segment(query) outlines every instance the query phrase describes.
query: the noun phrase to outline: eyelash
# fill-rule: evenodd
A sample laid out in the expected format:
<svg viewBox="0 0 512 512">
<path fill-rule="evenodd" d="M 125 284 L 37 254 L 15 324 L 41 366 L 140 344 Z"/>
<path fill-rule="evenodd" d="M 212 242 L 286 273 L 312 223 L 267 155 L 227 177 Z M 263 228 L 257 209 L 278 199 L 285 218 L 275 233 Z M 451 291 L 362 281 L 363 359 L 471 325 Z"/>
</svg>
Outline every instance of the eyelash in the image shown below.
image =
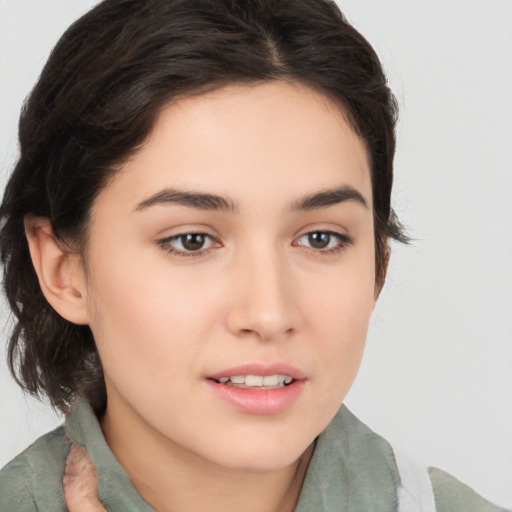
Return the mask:
<svg viewBox="0 0 512 512">
<path fill-rule="evenodd" d="M 349 245 L 353 245 L 354 241 L 351 237 L 345 234 L 339 233 L 334 231 L 326 230 L 316 230 L 305 233 L 300 236 L 298 240 L 307 237 L 317 234 L 328 235 L 328 236 L 337 240 L 337 246 L 327 249 L 319 249 L 312 247 L 306 247 L 309 249 L 320 255 L 325 256 L 331 255 L 338 254 L 346 250 Z M 294 245 L 297 245 L 301 246 L 301 244 L 294 242 Z"/>
<path fill-rule="evenodd" d="M 199 257 L 204 255 L 210 248 L 202 249 L 195 251 L 190 251 L 182 250 L 178 249 L 171 244 L 174 242 L 179 241 L 188 236 L 201 236 L 211 240 L 212 246 L 216 243 L 220 243 L 220 241 L 212 236 L 206 233 L 200 232 L 190 232 L 186 233 L 182 233 L 157 241 L 158 245 L 163 249 L 169 254 L 175 255 L 180 257 L 189 258 Z"/>
<path fill-rule="evenodd" d="M 158 245 L 169 254 L 185 258 L 189 258 L 200 257 L 210 250 L 213 245 L 220 244 L 220 241 L 211 235 L 201 232 L 191 232 L 187 233 L 182 233 L 156 241 Z M 293 246 L 301 246 L 323 256 L 338 254 L 345 250 L 349 245 L 353 245 L 354 241 L 350 236 L 329 230 L 317 230 L 304 233 L 297 240 L 317 234 L 327 235 L 338 240 L 336 247 L 325 249 L 304 246 L 304 245 L 297 242 L 293 242 Z M 172 244 L 178 241 L 183 242 L 184 237 L 189 236 L 201 236 L 211 240 L 211 247 L 204 249 L 200 249 L 196 251 L 189 251 L 177 249 Z"/>
</svg>

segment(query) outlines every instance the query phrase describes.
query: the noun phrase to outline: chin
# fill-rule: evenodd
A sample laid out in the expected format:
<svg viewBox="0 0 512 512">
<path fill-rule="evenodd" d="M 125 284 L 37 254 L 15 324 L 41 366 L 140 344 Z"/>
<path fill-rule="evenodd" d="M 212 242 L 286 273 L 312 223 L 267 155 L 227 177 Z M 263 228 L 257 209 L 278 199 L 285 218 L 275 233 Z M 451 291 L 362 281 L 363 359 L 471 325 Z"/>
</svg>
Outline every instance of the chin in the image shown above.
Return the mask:
<svg viewBox="0 0 512 512">
<path fill-rule="evenodd" d="M 221 466 L 229 470 L 240 472 L 273 472 L 281 470 L 294 464 L 307 450 L 314 440 L 307 440 L 300 438 L 293 439 L 293 435 L 288 437 L 285 442 L 277 437 L 265 437 L 253 438 L 249 435 L 243 440 L 237 439 L 233 440 L 223 449 L 212 455 L 211 460 L 215 461 L 217 465 Z"/>
<path fill-rule="evenodd" d="M 268 454 L 268 456 L 263 456 L 261 454 L 256 458 L 241 457 L 233 454 L 232 458 L 228 461 L 223 461 L 222 466 L 231 471 L 234 471 L 238 473 L 268 473 L 277 472 L 286 468 L 294 464 L 305 452 L 305 450 L 297 454 L 295 453 L 293 457 L 287 456 L 283 456 L 283 454 L 277 453 Z"/>
</svg>

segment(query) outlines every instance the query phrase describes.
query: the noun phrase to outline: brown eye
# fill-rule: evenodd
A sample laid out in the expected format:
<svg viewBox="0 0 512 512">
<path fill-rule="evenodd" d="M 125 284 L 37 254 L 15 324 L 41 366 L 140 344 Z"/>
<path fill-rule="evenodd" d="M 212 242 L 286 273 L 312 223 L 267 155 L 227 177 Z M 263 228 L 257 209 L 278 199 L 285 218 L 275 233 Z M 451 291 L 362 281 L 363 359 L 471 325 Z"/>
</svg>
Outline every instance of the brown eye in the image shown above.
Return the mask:
<svg viewBox="0 0 512 512">
<path fill-rule="evenodd" d="M 182 246 L 185 250 L 190 251 L 196 251 L 200 250 L 204 247 L 206 240 L 206 235 L 199 233 L 190 233 L 192 234 L 181 235 L 179 238 Z"/>
<path fill-rule="evenodd" d="M 307 235 L 309 244 L 312 248 L 319 249 L 324 249 L 328 247 L 330 243 L 331 239 L 331 234 L 326 232 L 314 232 Z"/>
<path fill-rule="evenodd" d="M 205 233 L 183 233 L 158 241 L 158 243 L 166 252 L 174 254 L 178 256 L 198 256 L 203 254 L 213 247 L 216 243 L 212 236 Z"/>
<path fill-rule="evenodd" d="M 353 243 L 352 238 L 345 234 L 332 231 L 312 231 L 301 236 L 294 244 L 295 245 L 307 247 L 320 253 L 327 254 L 333 254 L 342 250 Z"/>
</svg>

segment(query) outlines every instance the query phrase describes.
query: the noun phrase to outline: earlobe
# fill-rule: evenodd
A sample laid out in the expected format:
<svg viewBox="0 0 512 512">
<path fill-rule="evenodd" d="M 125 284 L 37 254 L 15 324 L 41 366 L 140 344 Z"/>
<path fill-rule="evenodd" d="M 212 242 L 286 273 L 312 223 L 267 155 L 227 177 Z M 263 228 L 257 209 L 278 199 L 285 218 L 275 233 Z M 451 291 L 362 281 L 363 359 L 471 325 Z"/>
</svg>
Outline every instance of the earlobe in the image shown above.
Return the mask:
<svg viewBox="0 0 512 512">
<path fill-rule="evenodd" d="M 85 279 L 79 255 L 69 254 L 63 249 L 54 235 L 50 220 L 42 217 L 26 216 L 25 221 L 25 232 L 33 265 L 42 291 L 49 304 L 65 319 L 76 324 L 87 324 L 88 320 Z"/>
</svg>

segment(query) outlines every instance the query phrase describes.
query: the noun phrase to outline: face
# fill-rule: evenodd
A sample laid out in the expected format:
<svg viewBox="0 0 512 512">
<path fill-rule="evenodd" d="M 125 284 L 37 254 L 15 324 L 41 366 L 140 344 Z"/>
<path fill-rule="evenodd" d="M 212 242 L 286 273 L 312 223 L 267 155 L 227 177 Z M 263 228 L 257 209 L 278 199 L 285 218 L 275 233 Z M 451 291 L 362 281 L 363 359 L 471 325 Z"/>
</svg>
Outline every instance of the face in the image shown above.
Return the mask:
<svg viewBox="0 0 512 512">
<path fill-rule="evenodd" d="M 149 140 L 99 195 L 93 207 L 87 261 L 87 315 L 103 363 L 108 395 L 107 417 L 127 431 L 136 432 L 141 445 L 186 454 L 225 468 L 260 471 L 281 468 L 296 460 L 333 417 L 350 388 L 359 366 L 375 298 L 372 196 L 368 158 L 361 140 L 356 136 L 339 108 L 326 97 L 301 86 L 277 82 L 251 86 L 231 86 L 211 93 L 173 103 L 162 111 Z"/>
</svg>

